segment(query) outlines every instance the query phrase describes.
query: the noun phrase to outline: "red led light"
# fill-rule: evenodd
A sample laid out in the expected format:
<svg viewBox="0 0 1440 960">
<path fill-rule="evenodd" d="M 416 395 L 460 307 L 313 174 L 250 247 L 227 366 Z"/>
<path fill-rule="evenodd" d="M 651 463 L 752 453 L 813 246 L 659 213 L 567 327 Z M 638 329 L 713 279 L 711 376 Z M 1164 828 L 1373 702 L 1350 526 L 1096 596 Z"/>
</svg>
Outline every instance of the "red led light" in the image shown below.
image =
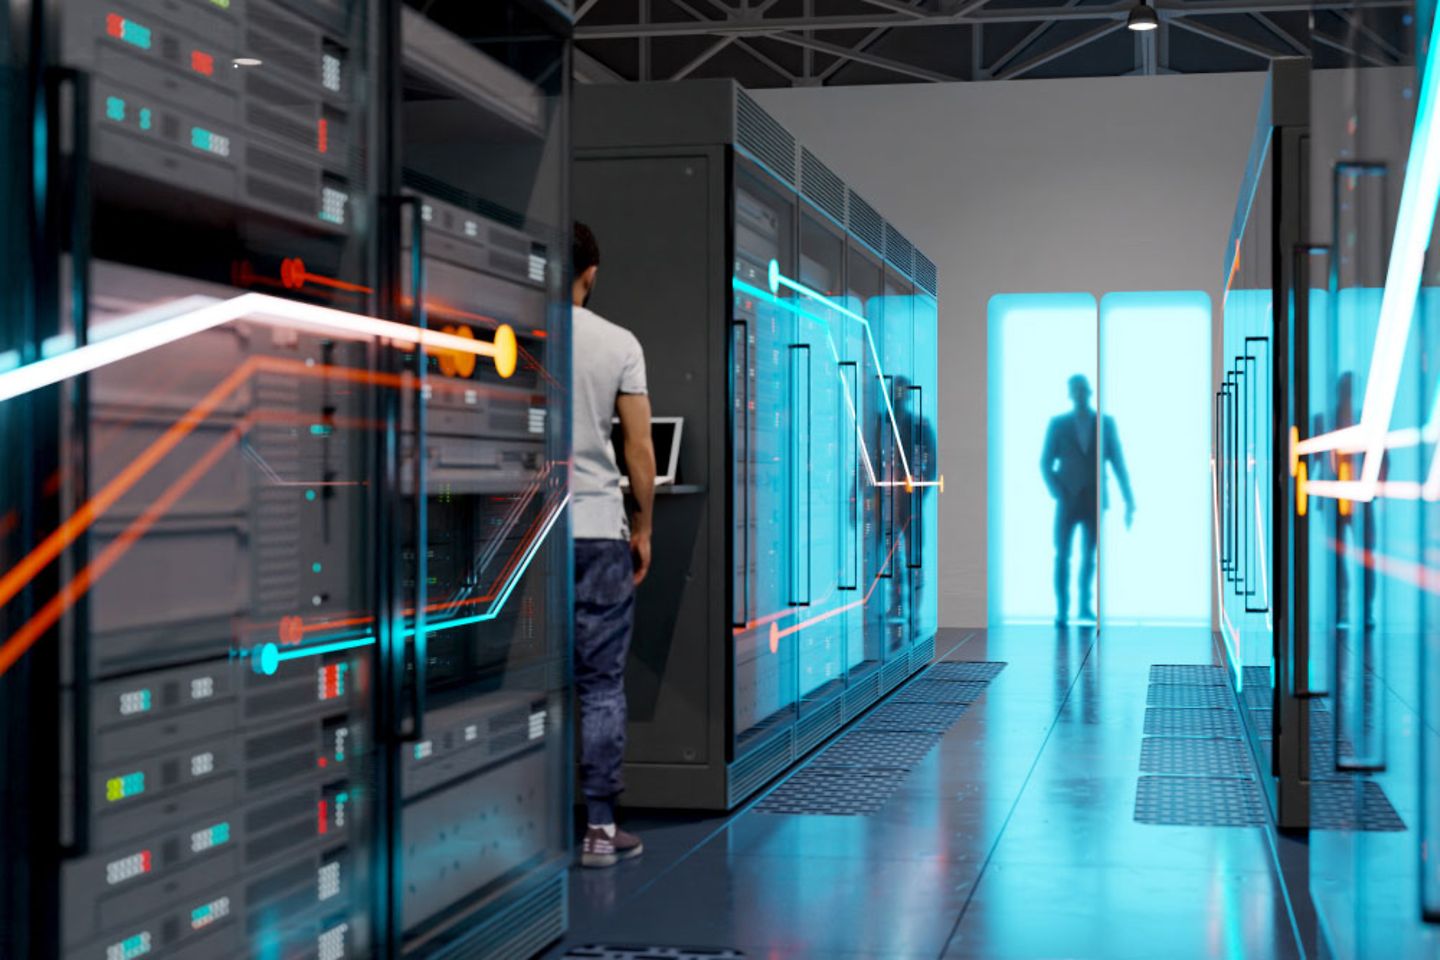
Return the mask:
<svg viewBox="0 0 1440 960">
<path fill-rule="evenodd" d="M 141 852 L 141 868 L 143 873 L 149 873 L 152 868 L 152 858 L 150 850 L 145 850 Z"/>
<path fill-rule="evenodd" d="M 124 32 L 124 18 L 120 15 L 116 13 L 109 13 L 106 18 L 106 31 L 109 36 L 116 38 L 123 38 Z"/>
<path fill-rule="evenodd" d="M 193 70 L 206 76 L 214 76 L 214 57 L 199 50 L 193 50 L 191 54 L 191 65 Z"/>
<path fill-rule="evenodd" d="M 325 836 L 328 832 L 327 804 L 323 800 L 318 803 L 318 833 Z"/>
<path fill-rule="evenodd" d="M 323 154 L 328 152 L 328 121 L 324 118 L 319 118 L 317 126 L 317 147 L 319 152 Z"/>
<path fill-rule="evenodd" d="M 319 768 L 326 768 L 328 764 L 327 762 L 327 758 L 322 756 L 317 759 L 317 764 Z"/>
</svg>

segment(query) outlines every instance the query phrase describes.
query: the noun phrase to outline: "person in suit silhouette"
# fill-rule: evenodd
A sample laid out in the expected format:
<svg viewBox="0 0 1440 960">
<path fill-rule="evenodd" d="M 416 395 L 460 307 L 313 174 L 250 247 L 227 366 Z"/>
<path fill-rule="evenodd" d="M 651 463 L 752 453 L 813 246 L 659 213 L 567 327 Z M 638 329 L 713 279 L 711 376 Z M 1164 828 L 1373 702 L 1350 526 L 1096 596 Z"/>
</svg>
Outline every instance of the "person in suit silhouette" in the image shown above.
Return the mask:
<svg viewBox="0 0 1440 960">
<path fill-rule="evenodd" d="M 1100 454 L 1114 472 L 1126 505 L 1125 526 L 1132 524 L 1135 505 L 1115 423 L 1109 415 L 1100 419 L 1090 405 L 1091 389 L 1086 377 L 1077 373 L 1067 382 L 1074 410 L 1053 418 L 1049 423 L 1040 465 L 1047 486 L 1056 501 L 1055 530 L 1056 555 L 1054 577 L 1057 607 L 1056 625 L 1063 625 L 1068 621 L 1070 556 L 1076 527 L 1080 527 L 1082 539 L 1079 577 L 1080 619 L 1094 620 L 1092 593 L 1096 558 L 1098 515 L 1101 499 L 1097 485 L 1102 482 Z"/>
</svg>

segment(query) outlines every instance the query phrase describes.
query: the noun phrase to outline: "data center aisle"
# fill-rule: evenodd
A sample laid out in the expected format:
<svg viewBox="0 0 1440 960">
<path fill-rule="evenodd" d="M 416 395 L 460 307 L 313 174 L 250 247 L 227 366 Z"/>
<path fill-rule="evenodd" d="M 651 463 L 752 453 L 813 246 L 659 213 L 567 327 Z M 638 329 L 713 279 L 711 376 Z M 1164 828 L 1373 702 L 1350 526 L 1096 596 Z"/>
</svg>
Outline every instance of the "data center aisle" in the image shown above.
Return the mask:
<svg viewBox="0 0 1440 960">
<path fill-rule="evenodd" d="M 937 646 L 943 660 L 1004 662 L 1006 666 L 874 813 L 854 816 L 777 814 L 750 807 L 729 818 L 632 819 L 648 845 L 645 857 L 612 870 L 573 872 L 571 934 L 551 958 L 586 943 L 734 949 L 749 957 L 1136 957 L 1295 956 L 1292 925 L 1264 828 L 1177 827 L 1136 823 L 1134 816 L 1151 665 L 1215 663 L 1208 631 L 1107 629 L 1100 644 L 1091 630 L 1028 627 L 976 632 L 944 631 Z"/>
</svg>

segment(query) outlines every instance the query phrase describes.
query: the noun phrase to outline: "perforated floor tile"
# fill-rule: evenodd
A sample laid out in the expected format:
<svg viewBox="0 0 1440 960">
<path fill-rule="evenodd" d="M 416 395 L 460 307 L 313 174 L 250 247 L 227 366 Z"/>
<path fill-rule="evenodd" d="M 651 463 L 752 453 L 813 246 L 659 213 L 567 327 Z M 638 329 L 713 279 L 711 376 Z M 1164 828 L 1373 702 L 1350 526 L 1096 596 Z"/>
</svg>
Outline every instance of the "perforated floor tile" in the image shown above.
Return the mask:
<svg viewBox="0 0 1440 960">
<path fill-rule="evenodd" d="M 1258 783 L 1251 779 L 1228 778 L 1142 776 L 1137 785 L 1135 818 L 1138 822 L 1162 825 L 1218 826 L 1264 826 L 1266 822 L 1265 804 Z"/>
<path fill-rule="evenodd" d="M 969 704 L 978 699 L 985 691 L 989 684 L 978 682 L 962 682 L 926 679 L 918 679 L 905 686 L 893 698 L 893 702 L 920 702 Z"/>
<path fill-rule="evenodd" d="M 785 814 L 861 815 L 878 811 L 896 790 L 901 780 L 893 769 L 878 769 L 808 766 L 798 771 L 762 800 L 755 808 L 758 812 Z"/>
<path fill-rule="evenodd" d="M 1228 688 L 1222 685 L 1202 684 L 1168 684 L 1152 683 L 1149 688 L 1147 701 L 1150 706 L 1185 708 L 1215 707 L 1224 708 L 1234 708 L 1234 696 Z"/>
<path fill-rule="evenodd" d="M 1238 777 L 1252 777 L 1252 765 L 1242 741 L 1226 739 L 1170 738 L 1150 737 L 1143 740 L 1140 767 L 1142 773 L 1187 776 Z"/>
<path fill-rule="evenodd" d="M 1150 669 L 1150 684 L 1191 684 L 1224 685 L 1229 684 L 1228 673 L 1224 667 L 1215 665 L 1189 664 L 1153 664 Z"/>
<path fill-rule="evenodd" d="M 1146 710 L 1144 728 L 1145 736 L 1188 737 L 1216 737 L 1239 738 L 1241 734 L 1238 714 L 1232 709 L 1198 709 L 1151 707 Z"/>
<path fill-rule="evenodd" d="M 924 674 L 925 679 L 968 682 L 989 682 L 1007 667 L 1007 662 L 971 661 L 935 662 Z"/>
<path fill-rule="evenodd" d="M 1241 699 L 1247 709 L 1264 709 L 1268 710 L 1273 708 L 1273 694 L 1271 689 L 1263 686 L 1247 685 L 1241 690 Z"/>
<path fill-rule="evenodd" d="M 1311 783 L 1311 825 L 1313 829 L 1354 831 L 1398 832 L 1407 830 L 1405 825 L 1378 783 L 1353 777 L 1342 779 Z"/>
<path fill-rule="evenodd" d="M 737 950 L 627 945 L 585 945 L 572 948 L 564 954 L 564 960 L 649 960 L 744 960 L 745 954 Z"/>
<path fill-rule="evenodd" d="M 818 754 L 812 762 L 812 766 L 851 766 L 898 770 L 909 770 L 929 753 L 939 741 L 940 734 L 913 732 L 875 732 L 856 730 L 841 737 Z"/>
<path fill-rule="evenodd" d="M 966 704 L 901 702 L 890 701 L 875 709 L 856 729 L 868 731 L 889 730 L 941 733 L 947 729 L 963 715 L 967 708 Z"/>
<path fill-rule="evenodd" d="M 1256 736 L 1262 739 L 1269 739 L 1273 737 L 1273 716 L 1272 709 L 1268 706 L 1264 708 L 1252 708 L 1247 711 L 1247 719 Z"/>
</svg>

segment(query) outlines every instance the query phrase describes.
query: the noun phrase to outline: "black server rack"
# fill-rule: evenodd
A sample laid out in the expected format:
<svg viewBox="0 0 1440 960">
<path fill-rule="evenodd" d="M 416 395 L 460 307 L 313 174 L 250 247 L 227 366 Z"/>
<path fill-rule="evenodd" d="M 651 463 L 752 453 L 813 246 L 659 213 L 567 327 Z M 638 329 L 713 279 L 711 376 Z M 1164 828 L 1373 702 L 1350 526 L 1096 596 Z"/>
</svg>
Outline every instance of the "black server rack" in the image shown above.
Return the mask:
<svg viewBox="0 0 1440 960">
<path fill-rule="evenodd" d="M 8 958 L 527 956 L 563 932 L 569 840 L 568 614 L 568 312 L 566 298 L 569 11 L 549 2 L 403 4 L 378 0 L 78 0 L 61 4 L 9 4 L 0 92 L 7 194 L 34 229 L 14 237 L 20 299 L 0 367 L 0 426 L 6 445 L 0 691 L 8 718 L 26 717 L 0 750 L 0 842 L 8 875 L 0 901 L 0 949 Z"/>
<path fill-rule="evenodd" d="M 931 659 L 936 628 L 935 525 L 941 486 L 935 455 L 937 280 L 933 264 L 742 90 L 728 81 L 682 83 L 578 88 L 576 105 L 575 217 L 596 229 L 602 260 L 594 308 L 636 333 L 646 350 L 653 413 L 684 418 L 677 483 L 657 489 L 653 573 L 640 590 L 637 625 L 627 676 L 630 717 L 625 802 L 645 806 L 727 809 L 740 803 Z"/>
</svg>

